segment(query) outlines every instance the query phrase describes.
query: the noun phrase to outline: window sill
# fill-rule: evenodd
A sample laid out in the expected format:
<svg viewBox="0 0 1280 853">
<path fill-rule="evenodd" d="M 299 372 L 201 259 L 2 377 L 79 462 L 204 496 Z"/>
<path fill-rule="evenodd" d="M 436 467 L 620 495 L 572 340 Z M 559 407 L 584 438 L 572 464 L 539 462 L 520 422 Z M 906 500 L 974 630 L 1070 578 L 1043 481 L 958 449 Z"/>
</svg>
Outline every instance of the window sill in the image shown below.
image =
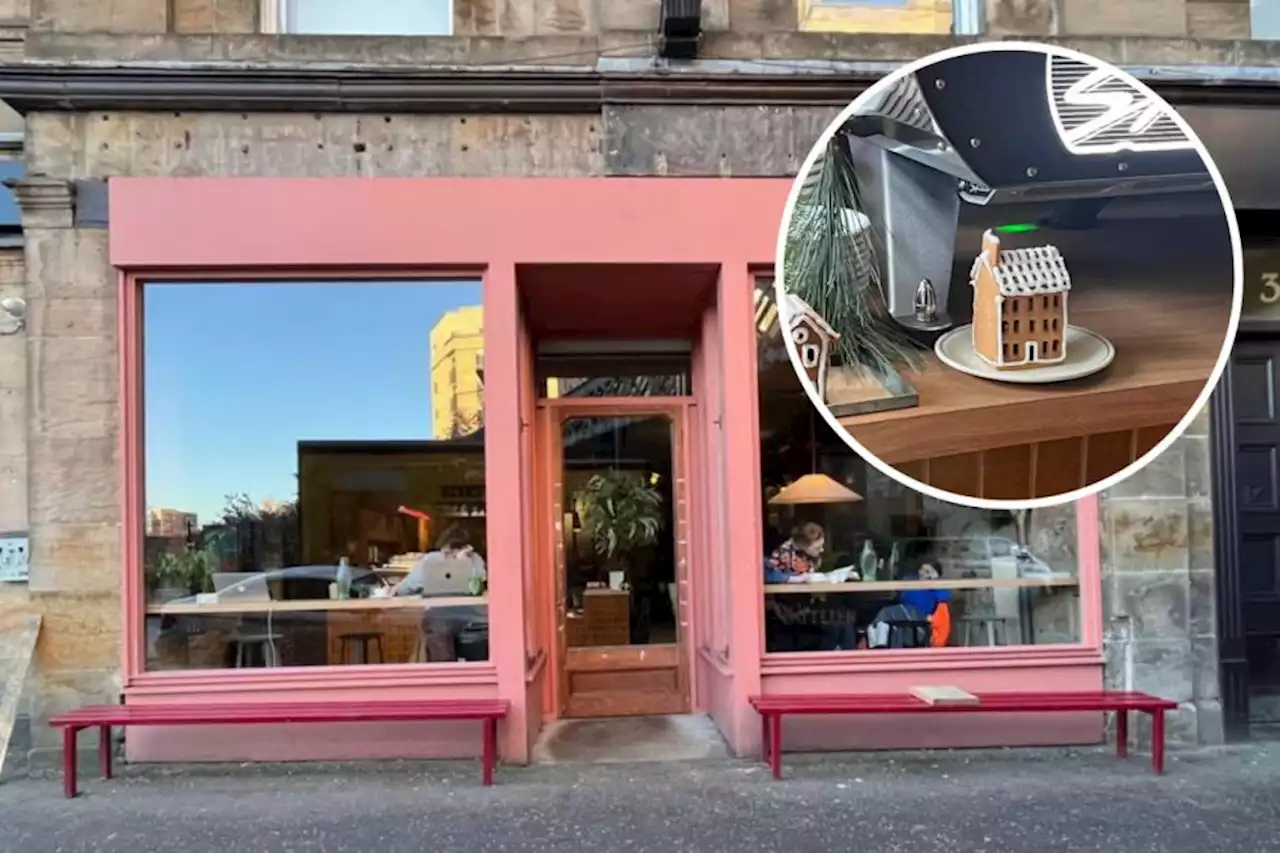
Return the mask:
<svg viewBox="0 0 1280 853">
<path fill-rule="evenodd" d="M 852 651 L 848 652 L 805 652 L 764 654 L 761 659 L 761 676 L 876 672 L 914 670 L 949 670 L 982 669 L 997 667 L 1024 668 L 1065 665 L 1103 665 L 1102 649 L 1078 644 L 1062 645 Z"/>
<path fill-rule="evenodd" d="M 311 690 L 333 691 L 355 686 L 363 690 L 373 687 L 388 689 L 445 686 L 477 686 L 497 684 L 497 671 L 493 663 L 435 663 L 431 664 L 381 664 L 332 667 L 298 667 L 150 672 L 135 675 L 126 683 L 125 692 L 128 697 L 172 696 L 210 689 L 217 692 L 269 692 L 296 693 Z"/>
</svg>

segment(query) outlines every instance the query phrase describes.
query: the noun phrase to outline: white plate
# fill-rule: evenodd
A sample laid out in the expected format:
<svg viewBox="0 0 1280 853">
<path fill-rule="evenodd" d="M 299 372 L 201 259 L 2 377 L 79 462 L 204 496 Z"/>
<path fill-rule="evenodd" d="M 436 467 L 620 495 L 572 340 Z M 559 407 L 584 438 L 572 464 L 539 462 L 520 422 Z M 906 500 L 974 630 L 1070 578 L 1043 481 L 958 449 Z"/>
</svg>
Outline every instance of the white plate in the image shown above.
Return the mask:
<svg viewBox="0 0 1280 853">
<path fill-rule="evenodd" d="M 1064 342 L 1067 354 L 1065 361 L 1034 368 L 1000 370 L 988 363 L 975 352 L 972 345 L 972 325 L 965 325 L 951 330 L 938 338 L 935 344 L 935 352 L 942 363 L 956 370 L 981 378 L 1010 383 L 1027 384 L 1039 384 L 1061 382 L 1087 377 L 1104 369 L 1111 364 L 1115 356 L 1115 347 L 1104 338 L 1078 326 L 1068 325 Z"/>
</svg>

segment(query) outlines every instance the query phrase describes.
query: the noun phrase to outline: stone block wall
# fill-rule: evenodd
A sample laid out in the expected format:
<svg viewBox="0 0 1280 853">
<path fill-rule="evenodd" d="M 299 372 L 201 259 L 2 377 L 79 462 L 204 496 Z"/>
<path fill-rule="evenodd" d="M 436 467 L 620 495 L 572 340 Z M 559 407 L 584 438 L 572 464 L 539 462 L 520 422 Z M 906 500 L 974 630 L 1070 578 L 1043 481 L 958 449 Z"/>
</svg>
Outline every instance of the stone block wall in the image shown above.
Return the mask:
<svg viewBox="0 0 1280 853">
<path fill-rule="evenodd" d="M 1104 636 L 1106 649 L 1106 680 L 1108 688 L 1148 691 L 1178 701 L 1181 708 L 1169 718 L 1169 737 L 1182 742 L 1217 743 L 1224 739 L 1218 677 L 1208 418 L 1207 406 L 1187 432 L 1146 468 L 1101 495 Z"/>
<path fill-rule="evenodd" d="M 34 180 L 16 190 L 23 212 L 26 249 L 0 261 L 0 294 L 21 295 L 27 301 L 28 321 L 24 333 L 0 340 L 0 529 L 26 530 L 30 538 L 31 568 L 29 584 L 0 588 L 0 610 L 40 613 L 43 620 L 10 754 L 10 771 L 21 764 L 26 751 L 54 745 L 54 735 L 42 723 L 50 715 L 90 701 L 117 701 L 121 636 L 119 585 L 120 547 L 115 273 L 107 262 L 106 232 L 72 228 L 72 194 L 66 182 Z"/>
<path fill-rule="evenodd" d="M 29 603 L 46 615 L 29 709 L 36 719 L 75 702 L 112 699 L 118 688 L 119 625 L 119 488 L 116 449 L 118 414 L 114 329 L 116 277 L 106 258 L 106 231 L 70 227 L 70 208 L 60 209 L 64 181 L 102 179 L 117 175 L 367 176 L 452 175 L 791 175 L 834 109 L 818 107 L 619 107 L 598 116 L 464 116 L 132 113 L 40 114 L 29 116 L 28 170 L 49 177 L 27 192 L 27 270 L 9 288 L 22 287 L 31 303 L 32 322 L 19 351 L 0 338 L 0 392 L 22 381 L 23 414 L 5 414 L 28 431 L 26 442 L 0 440 L 0 470 L 30 471 L 30 483 L 6 492 L 0 480 L 0 511 L 29 511 L 34 563 Z M 1190 431 L 1152 465 L 1102 497 L 1104 610 L 1108 684 L 1168 694 L 1183 704 L 1170 733 L 1186 741 L 1213 742 L 1221 738 L 1217 683 L 1206 417 L 1200 417 Z M 1032 536 L 1051 538 L 1064 520 L 1048 510 L 1033 516 Z M 770 134 L 746 133 L 743 128 L 757 121 L 772 122 Z M 37 746 L 48 738 L 41 726 L 31 729 Z"/>
<path fill-rule="evenodd" d="M 987 32 L 993 35 L 1050 36 L 1144 36 L 1174 38 L 1249 39 L 1250 0 L 986 0 Z M 0 20 L 29 20 L 33 30 L 85 33 L 173 33 L 199 35 L 249 34 L 261 31 L 261 4 L 278 0 L 0 0 Z M 658 0 L 454 0 L 454 35 L 521 38 L 618 32 L 653 33 L 658 25 Z M 811 28 L 815 19 L 808 6 L 821 7 L 821 0 L 703 0 L 704 27 L 708 32 L 783 33 L 799 30 L 803 3 Z"/>
</svg>

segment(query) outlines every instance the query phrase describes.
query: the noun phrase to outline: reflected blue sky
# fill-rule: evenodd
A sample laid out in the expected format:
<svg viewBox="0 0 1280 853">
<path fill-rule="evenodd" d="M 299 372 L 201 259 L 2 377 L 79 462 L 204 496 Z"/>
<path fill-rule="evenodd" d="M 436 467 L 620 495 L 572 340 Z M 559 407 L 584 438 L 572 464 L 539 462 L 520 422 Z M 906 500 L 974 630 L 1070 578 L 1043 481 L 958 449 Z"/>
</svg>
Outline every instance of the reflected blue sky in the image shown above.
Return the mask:
<svg viewBox="0 0 1280 853">
<path fill-rule="evenodd" d="M 150 284 L 144 290 L 144 368 L 146 463 L 146 505 L 196 512 L 202 525 L 218 516 L 227 494 L 247 492 L 254 501 L 295 499 L 297 444 L 299 440 L 425 439 L 431 437 L 430 330 L 447 311 L 482 302 L 480 282 L 348 283 Z"/>
</svg>

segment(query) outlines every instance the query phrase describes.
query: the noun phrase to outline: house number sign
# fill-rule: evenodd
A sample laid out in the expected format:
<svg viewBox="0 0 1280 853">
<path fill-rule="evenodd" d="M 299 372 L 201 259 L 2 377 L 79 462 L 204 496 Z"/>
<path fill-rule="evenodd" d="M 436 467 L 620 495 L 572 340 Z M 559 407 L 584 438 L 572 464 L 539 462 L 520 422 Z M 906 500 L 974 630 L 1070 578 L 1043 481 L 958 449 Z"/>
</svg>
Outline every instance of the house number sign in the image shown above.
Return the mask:
<svg viewBox="0 0 1280 853">
<path fill-rule="evenodd" d="M 1242 256 L 1244 275 L 1242 319 L 1280 320 L 1280 246 L 1246 248 Z"/>
</svg>

